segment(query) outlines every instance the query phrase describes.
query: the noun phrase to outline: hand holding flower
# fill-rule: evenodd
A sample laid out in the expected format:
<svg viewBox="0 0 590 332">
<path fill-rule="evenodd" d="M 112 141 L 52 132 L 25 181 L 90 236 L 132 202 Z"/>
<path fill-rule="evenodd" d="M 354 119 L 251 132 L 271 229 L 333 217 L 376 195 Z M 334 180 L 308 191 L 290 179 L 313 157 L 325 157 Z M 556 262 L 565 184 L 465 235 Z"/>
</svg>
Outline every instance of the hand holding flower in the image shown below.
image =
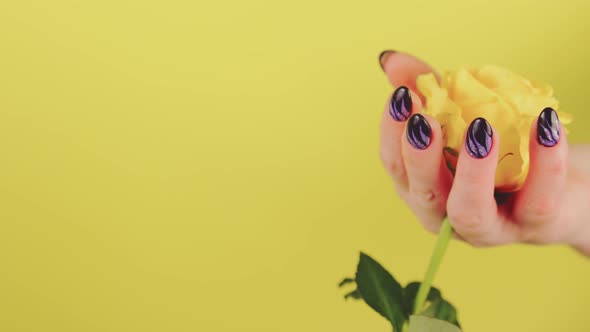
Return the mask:
<svg viewBox="0 0 590 332">
<path fill-rule="evenodd" d="M 497 66 L 466 68 L 446 72 L 440 77 L 425 63 L 410 55 L 388 51 L 381 54 L 379 60 L 391 83 L 398 87 L 387 101 L 381 123 L 381 160 L 394 180 L 397 192 L 413 211 L 425 228 L 439 234 L 423 281 L 410 283 L 404 287 L 383 267 L 368 255 L 361 253 L 354 278 L 346 278 L 340 285 L 356 284 L 356 288 L 346 294 L 345 298 L 361 299 L 390 322 L 394 332 L 461 331 L 456 310 L 432 284 L 452 235 L 476 246 L 492 246 L 518 242 L 540 244 L 557 243 L 568 244 L 590 257 L 590 208 L 590 166 L 590 147 L 576 148 L 572 159 L 577 161 L 576 166 L 571 163 L 564 124 L 571 122 L 571 116 L 563 112 L 557 113 L 558 104 L 549 85 L 535 83 Z"/>
<path fill-rule="evenodd" d="M 407 54 L 390 52 L 380 56 L 382 66 L 392 84 L 398 87 L 386 105 L 381 124 L 381 159 L 393 178 L 398 192 L 428 230 L 438 232 L 443 219 L 447 215 L 458 237 L 476 246 L 489 246 L 520 242 L 540 244 L 561 243 L 570 245 L 590 256 L 590 216 L 586 205 L 590 202 L 590 175 L 582 172 L 568 162 L 568 144 L 564 124 L 571 122 L 571 116 L 563 112 L 557 113 L 558 105 L 550 86 L 533 83 L 500 67 L 465 68 L 446 73 L 439 80 L 429 65 Z"/>
</svg>

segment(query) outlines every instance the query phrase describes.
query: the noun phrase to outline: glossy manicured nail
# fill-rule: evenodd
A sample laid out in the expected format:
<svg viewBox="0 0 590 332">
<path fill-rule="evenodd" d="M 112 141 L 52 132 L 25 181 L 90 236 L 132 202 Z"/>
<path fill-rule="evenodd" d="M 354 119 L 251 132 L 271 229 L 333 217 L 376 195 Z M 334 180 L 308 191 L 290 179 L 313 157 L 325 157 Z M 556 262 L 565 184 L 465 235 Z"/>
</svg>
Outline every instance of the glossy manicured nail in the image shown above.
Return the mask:
<svg viewBox="0 0 590 332">
<path fill-rule="evenodd" d="M 401 86 L 395 90 L 390 100 L 389 108 L 389 112 L 393 119 L 400 122 L 404 121 L 408 119 L 412 112 L 412 102 L 409 90 L 406 86 Z"/>
<path fill-rule="evenodd" d="M 492 138 L 493 134 L 492 127 L 485 119 L 480 117 L 474 120 L 470 125 L 467 131 L 467 135 L 465 145 L 467 151 L 472 157 L 480 159 L 484 158 L 488 155 L 491 150 L 493 142 Z"/>
<path fill-rule="evenodd" d="M 550 107 L 546 107 L 540 114 L 538 118 L 537 129 L 537 134 L 538 142 L 543 145 L 547 147 L 552 147 L 556 145 L 559 141 L 560 135 L 560 126 L 558 117 L 556 111 Z"/>
<path fill-rule="evenodd" d="M 425 149 L 430 145 L 432 132 L 431 128 L 427 120 L 420 114 L 418 113 L 413 115 L 408 119 L 408 123 L 406 133 L 407 138 L 410 144 L 414 147 L 421 150 Z"/>
<path fill-rule="evenodd" d="M 396 51 L 390 50 L 386 50 L 382 52 L 381 52 L 378 59 L 379 59 L 380 67 L 381 65 L 382 70 L 386 70 L 384 68 L 385 61 L 386 62 L 388 57 L 393 54 L 397 52 Z"/>
</svg>

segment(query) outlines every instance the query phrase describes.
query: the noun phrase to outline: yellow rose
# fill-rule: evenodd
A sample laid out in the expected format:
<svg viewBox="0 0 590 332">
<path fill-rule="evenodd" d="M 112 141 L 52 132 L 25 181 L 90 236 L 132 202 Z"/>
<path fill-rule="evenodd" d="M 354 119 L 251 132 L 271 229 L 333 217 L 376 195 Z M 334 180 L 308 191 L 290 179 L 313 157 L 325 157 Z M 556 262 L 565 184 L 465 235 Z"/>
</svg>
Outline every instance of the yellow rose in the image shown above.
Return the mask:
<svg viewBox="0 0 590 332">
<path fill-rule="evenodd" d="M 527 175 L 529 164 L 529 141 L 531 124 L 545 107 L 558 108 L 558 102 L 553 96 L 552 86 L 532 82 L 504 68 L 489 65 L 477 68 L 462 68 L 444 73 L 439 84 L 433 74 L 420 75 L 417 80 L 417 88 L 424 95 L 426 102 L 425 112 L 435 117 L 441 123 L 445 144 L 445 158 L 450 169 L 455 170 L 458 153 L 462 147 L 463 137 L 467 127 L 476 117 L 482 117 L 489 121 L 500 138 L 499 159 L 495 180 L 496 191 L 509 192 L 520 189 Z M 565 124 L 570 123 L 572 118 L 570 114 L 559 112 L 560 121 Z"/>
</svg>

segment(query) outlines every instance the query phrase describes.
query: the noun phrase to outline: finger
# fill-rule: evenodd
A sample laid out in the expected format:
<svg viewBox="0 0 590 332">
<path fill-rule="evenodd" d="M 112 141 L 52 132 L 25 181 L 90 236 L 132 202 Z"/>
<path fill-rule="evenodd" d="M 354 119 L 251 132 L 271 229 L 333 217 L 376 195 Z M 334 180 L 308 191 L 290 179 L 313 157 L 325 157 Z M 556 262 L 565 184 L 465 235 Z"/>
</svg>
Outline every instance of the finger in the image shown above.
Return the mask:
<svg viewBox="0 0 590 332">
<path fill-rule="evenodd" d="M 529 149 L 530 155 L 530 163 L 529 172 L 523 187 L 516 197 L 515 202 L 514 216 L 524 227 L 538 225 L 547 225 L 557 217 L 562 200 L 567 174 L 568 146 L 565 132 L 561 126 L 556 112 L 551 108 L 545 108 L 532 124 Z M 550 233 L 554 236 L 559 236 L 560 230 Z M 530 240 L 534 241 L 534 234 L 530 234 Z"/>
<path fill-rule="evenodd" d="M 381 122 L 380 141 L 380 153 L 381 159 L 386 169 L 393 179 L 396 185 L 402 189 L 407 189 L 407 178 L 401 152 L 401 140 L 407 118 L 413 113 L 421 111 L 422 104 L 419 98 L 404 86 L 397 88 L 386 103 Z"/>
<path fill-rule="evenodd" d="M 447 210 L 450 221 L 456 232 L 469 243 L 479 246 L 497 245 L 516 241 L 516 226 L 505 221 L 499 217 L 498 210 L 494 196 L 494 180 L 498 160 L 499 138 L 493 131 L 491 126 L 484 118 L 477 118 L 469 125 L 464 142 L 465 148 L 460 152 L 454 179 L 447 204 Z"/>
<path fill-rule="evenodd" d="M 443 138 L 440 125 L 436 119 L 428 115 L 416 113 L 408 119 L 404 137 L 402 141 L 402 152 L 404 163 L 408 178 L 409 190 L 407 201 L 425 228 L 433 232 L 437 232 L 446 213 L 446 203 L 452 180 L 452 176 L 444 161 L 443 152 Z"/>
<path fill-rule="evenodd" d="M 410 90 L 418 92 L 416 85 L 416 79 L 419 75 L 434 72 L 433 68 L 425 62 L 411 55 L 404 53 L 388 50 L 380 53 L 379 60 L 381 67 L 386 74 L 389 80 L 393 86 L 407 86 Z"/>
</svg>

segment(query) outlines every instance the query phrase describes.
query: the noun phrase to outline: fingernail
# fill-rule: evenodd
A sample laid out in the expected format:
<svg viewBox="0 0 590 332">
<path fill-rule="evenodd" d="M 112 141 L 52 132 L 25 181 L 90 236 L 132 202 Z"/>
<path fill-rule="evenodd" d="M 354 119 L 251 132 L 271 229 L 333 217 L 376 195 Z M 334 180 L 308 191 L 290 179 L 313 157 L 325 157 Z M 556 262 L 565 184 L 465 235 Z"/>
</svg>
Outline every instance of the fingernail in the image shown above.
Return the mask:
<svg viewBox="0 0 590 332">
<path fill-rule="evenodd" d="M 379 60 L 380 65 L 383 71 L 385 71 L 384 66 L 385 62 L 386 62 L 388 57 L 393 54 L 397 52 L 393 50 L 386 50 L 382 52 L 381 52 L 378 58 Z"/>
<path fill-rule="evenodd" d="M 556 111 L 550 107 L 546 107 L 540 114 L 538 119 L 537 128 L 537 134 L 538 142 L 543 145 L 547 147 L 552 147 L 556 145 L 559 141 L 560 135 L 560 126 L 558 117 Z"/>
<path fill-rule="evenodd" d="M 432 132 L 429 124 L 425 117 L 418 113 L 413 115 L 409 118 L 406 133 L 407 138 L 410 144 L 414 147 L 421 150 L 425 149 L 430 145 Z"/>
<path fill-rule="evenodd" d="M 480 117 L 474 120 L 470 125 L 468 129 L 467 134 L 465 146 L 467 151 L 472 157 L 480 159 L 484 158 L 488 155 L 491 150 L 493 142 L 492 138 L 493 134 L 492 127 L 485 119 Z"/>
<path fill-rule="evenodd" d="M 393 119 L 401 122 L 407 120 L 411 114 L 412 110 L 412 101 L 409 90 L 406 86 L 401 86 L 394 91 L 390 100 L 389 108 L 389 112 Z"/>
</svg>

